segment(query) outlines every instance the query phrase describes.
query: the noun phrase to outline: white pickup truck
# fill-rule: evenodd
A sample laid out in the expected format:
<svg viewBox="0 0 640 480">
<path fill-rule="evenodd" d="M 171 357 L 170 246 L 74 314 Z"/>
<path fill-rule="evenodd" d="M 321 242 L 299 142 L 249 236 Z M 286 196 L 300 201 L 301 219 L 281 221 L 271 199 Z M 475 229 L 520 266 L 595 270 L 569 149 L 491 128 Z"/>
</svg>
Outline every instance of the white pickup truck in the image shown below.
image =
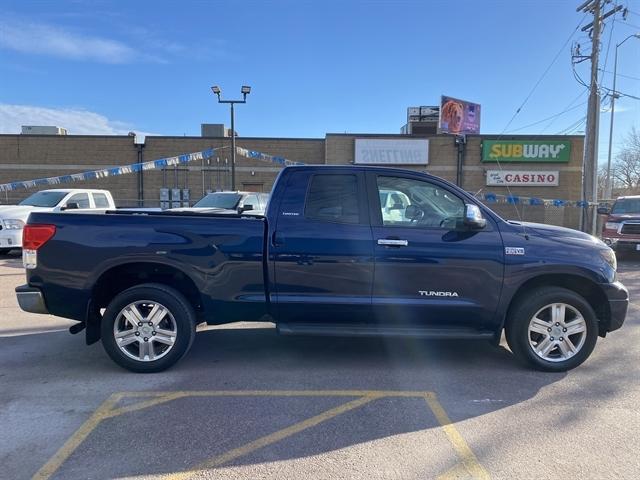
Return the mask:
<svg viewBox="0 0 640 480">
<path fill-rule="evenodd" d="M 16 205 L 0 205 L 0 255 L 8 253 L 12 249 L 22 247 L 22 234 L 23 228 L 31 212 L 46 212 L 110 210 L 115 209 L 115 204 L 110 192 L 105 190 L 79 189 L 52 189 L 36 192 Z"/>
</svg>

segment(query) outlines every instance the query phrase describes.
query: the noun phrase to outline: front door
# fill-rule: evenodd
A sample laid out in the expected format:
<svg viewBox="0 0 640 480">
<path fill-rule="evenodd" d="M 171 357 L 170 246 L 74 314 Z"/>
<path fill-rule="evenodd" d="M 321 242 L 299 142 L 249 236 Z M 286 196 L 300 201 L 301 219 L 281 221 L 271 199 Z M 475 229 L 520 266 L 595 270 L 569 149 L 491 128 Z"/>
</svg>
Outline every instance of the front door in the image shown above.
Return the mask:
<svg viewBox="0 0 640 480">
<path fill-rule="evenodd" d="M 324 170 L 328 173 L 312 173 L 308 171 L 298 171 L 289 175 L 286 190 L 277 213 L 277 222 L 271 237 L 271 258 L 274 263 L 274 285 L 279 321 L 330 324 L 365 321 L 371 314 L 371 290 L 373 279 L 373 244 L 366 199 L 364 175 L 361 171 Z"/>
<path fill-rule="evenodd" d="M 400 173 L 396 174 L 369 172 L 367 178 L 372 208 L 372 226 L 375 254 L 375 271 L 372 295 L 372 307 L 375 321 L 380 324 L 408 324 L 438 328 L 458 328 L 483 330 L 493 318 L 501 292 L 503 273 L 503 249 L 501 237 L 492 219 L 487 217 L 487 227 L 476 232 L 465 228 L 462 223 L 465 201 L 445 184 Z"/>
</svg>

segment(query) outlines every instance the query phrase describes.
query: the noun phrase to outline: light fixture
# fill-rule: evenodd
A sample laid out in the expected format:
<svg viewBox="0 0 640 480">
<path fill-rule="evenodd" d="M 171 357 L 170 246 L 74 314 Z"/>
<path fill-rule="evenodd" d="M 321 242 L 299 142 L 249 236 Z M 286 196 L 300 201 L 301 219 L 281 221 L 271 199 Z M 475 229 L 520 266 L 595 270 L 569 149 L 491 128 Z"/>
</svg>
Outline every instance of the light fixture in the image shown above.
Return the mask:
<svg viewBox="0 0 640 480">
<path fill-rule="evenodd" d="M 221 91 L 219 87 L 217 86 L 212 86 L 211 89 L 215 95 L 220 95 Z"/>
<path fill-rule="evenodd" d="M 250 94 L 251 90 L 251 87 L 249 86 L 242 86 L 241 89 L 241 93 L 245 95 Z"/>
</svg>

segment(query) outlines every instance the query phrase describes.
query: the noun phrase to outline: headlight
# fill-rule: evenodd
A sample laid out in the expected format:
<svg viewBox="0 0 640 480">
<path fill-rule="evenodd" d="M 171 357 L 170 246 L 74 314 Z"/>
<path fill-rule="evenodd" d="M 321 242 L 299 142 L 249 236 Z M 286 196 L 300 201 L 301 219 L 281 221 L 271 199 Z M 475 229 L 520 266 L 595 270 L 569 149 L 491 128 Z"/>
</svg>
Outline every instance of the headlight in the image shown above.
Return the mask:
<svg viewBox="0 0 640 480">
<path fill-rule="evenodd" d="M 617 230 L 620 224 L 618 223 L 620 222 L 606 222 L 605 224 L 605 228 L 608 229 Z"/>
<path fill-rule="evenodd" d="M 615 270 L 617 270 L 617 261 L 615 253 L 611 248 L 606 248 L 608 249 L 604 249 L 600 250 L 600 254 L 607 263 Z"/>
<path fill-rule="evenodd" d="M 18 230 L 23 229 L 24 225 L 25 225 L 24 221 L 17 219 L 6 219 L 8 220 L 3 220 L 3 222 L 5 229 L 10 230 Z"/>
</svg>

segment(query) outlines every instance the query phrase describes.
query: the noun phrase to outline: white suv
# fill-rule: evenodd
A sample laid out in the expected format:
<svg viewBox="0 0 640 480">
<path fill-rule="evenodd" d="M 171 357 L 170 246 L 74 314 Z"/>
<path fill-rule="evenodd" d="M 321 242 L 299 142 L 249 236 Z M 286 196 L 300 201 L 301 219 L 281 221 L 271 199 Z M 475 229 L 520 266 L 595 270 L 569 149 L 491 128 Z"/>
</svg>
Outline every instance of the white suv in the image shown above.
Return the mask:
<svg viewBox="0 0 640 480">
<path fill-rule="evenodd" d="M 105 190 L 73 189 L 53 189 L 36 192 L 16 205 L 0 205 L 0 254 L 5 254 L 15 248 L 22 248 L 22 230 L 31 212 L 58 212 L 67 211 L 108 210 L 115 209 L 115 204 L 110 192 Z"/>
</svg>

